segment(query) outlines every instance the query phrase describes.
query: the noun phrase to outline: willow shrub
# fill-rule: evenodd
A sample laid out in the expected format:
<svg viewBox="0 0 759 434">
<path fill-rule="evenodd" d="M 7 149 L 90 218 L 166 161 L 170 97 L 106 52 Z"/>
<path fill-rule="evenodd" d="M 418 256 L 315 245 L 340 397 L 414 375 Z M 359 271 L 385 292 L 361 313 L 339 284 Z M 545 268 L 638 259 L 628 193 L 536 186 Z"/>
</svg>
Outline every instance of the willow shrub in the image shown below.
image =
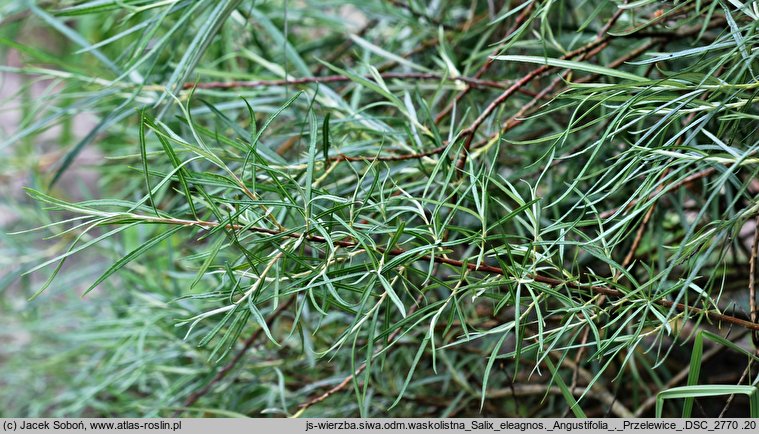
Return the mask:
<svg viewBox="0 0 759 434">
<path fill-rule="evenodd" d="M 657 394 L 677 386 L 724 384 L 696 401 L 696 414 L 718 415 L 735 385 L 756 383 L 753 349 L 757 201 L 757 94 L 756 3 L 735 1 L 418 1 L 104 0 L 10 1 L 1 8 L 5 51 L 22 59 L 1 69 L 47 88 L 43 98 L 16 96 L 26 116 L 3 137 L 2 151 L 24 163 L 30 200 L 13 202 L 25 218 L 8 228 L 4 312 L 24 335 L 2 350 L 1 406 L 8 415 L 545 416 L 652 415 Z M 78 199 L 61 183 L 87 149 L 98 151 L 96 194 Z M 35 140 L 58 125 L 63 127 L 52 165 L 35 165 Z M 664 402 L 664 415 L 692 414 L 694 394 Z M 84 112 L 96 119 L 82 135 L 70 133 Z M 725 409 L 747 417 L 747 401 L 737 397 Z M 728 372 L 703 369 L 719 353 Z"/>
</svg>

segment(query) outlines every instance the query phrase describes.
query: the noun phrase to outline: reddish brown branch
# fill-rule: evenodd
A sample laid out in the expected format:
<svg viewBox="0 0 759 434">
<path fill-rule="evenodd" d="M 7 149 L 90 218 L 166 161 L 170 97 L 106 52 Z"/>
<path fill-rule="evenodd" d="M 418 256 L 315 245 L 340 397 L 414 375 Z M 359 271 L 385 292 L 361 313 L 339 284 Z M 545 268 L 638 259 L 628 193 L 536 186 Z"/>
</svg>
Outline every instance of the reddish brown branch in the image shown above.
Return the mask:
<svg viewBox="0 0 759 434">
<path fill-rule="evenodd" d="M 687 37 L 698 33 L 702 30 L 702 26 L 692 26 L 680 31 L 651 35 L 656 38 L 635 49 L 612 62 L 608 66 L 613 69 L 618 67 L 630 60 L 639 57 L 652 47 L 670 40 Z M 503 123 L 501 129 L 490 136 L 479 141 L 471 148 L 478 148 L 483 146 L 498 136 L 521 124 L 524 120 L 522 119 L 535 105 L 540 100 L 546 97 L 555 87 L 559 83 L 563 81 L 559 77 L 549 86 L 550 90 L 546 92 L 544 88 L 536 97 L 522 108 L 518 113 L 511 117 Z M 711 21 L 707 29 L 719 28 L 725 24 L 724 18 L 719 17 Z M 576 83 L 583 83 L 591 81 L 599 76 L 596 74 L 591 74 L 573 81 Z M 586 55 L 589 58 L 598 53 L 598 49 L 594 49 Z"/>
<path fill-rule="evenodd" d="M 190 394 L 184 403 L 184 407 L 190 407 L 196 403 L 200 398 L 208 393 L 212 388 L 215 385 L 225 378 L 240 361 L 249 350 L 259 339 L 263 333 L 263 328 L 259 328 L 245 340 L 242 348 L 238 351 L 232 360 L 218 372 L 210 382 L 200 389 Z M 267 327 L 271 327 L 275 319 L 286 309 L 291 305 L 296 297 L 292 297 L 281 305 L 271 314 L 267 320 Z"/>
<path fill-rule="evenodd" d="M 709 319 L 732 324 L 748 329 L 759 331 L 759 324 L 747 320 L 701 308 L 687 306 L 681 303 L 676 304 L 668 300 L 661 299 L 652 302 L 654 303 L 669 308 L 674 306 L 676 310 L 705 316 Z M 562 280 L 538 274 L 527 274 L 523 277 L 554 287 L 564 286 L 571 289 L 575 289 L 617 298 L 624 298 L 625 294 L 622 291 L 604 286 L 578 283 L 574 281 Z M 420 261 L 432 261 L 436 263 L 450 265 L 456 268 L 466 268 L 472 271 L 511 276 L 506 270 L 496 266 L 484 264 L 479 265 L 469 262 L 436 255 L 422 255 L 415 260 Z M 225 225 L 229 228 L 239 230 L 243 229 L 254 232 L 306 240 L 311 242 L 328 243 L 329 241 L 322 236 L 301 234 L 293 231 L 282 231 L 262 227 L 234 224 L 236 225 Z M 220 226 L 217 222 L 186 220 L 151 217 L 144 220 L 149 221 L 207 228 Z M 358 242 L 351 240 L 331 240 L 333 245 L 349 248 L 360 247 Z M 378 252 L 395 256 L 401 255 L 407 252 L 404 248 L 395 248 L 388 251 L 381 247 L 375 247 Z"/>
<path fill-rule="evenodd" d="M 487 106 L 472 123 L 469 127 L 463 130 L 460 135 L 464 140 L 464 145 L 462 151 L 462 155 L 457 164 L 458 169 L 463 170 L 472 142 L 477 130 L 490 116 L 495 110 L 521 88 L 534 79 L 554 68 L 546 64 L 533 69 L 508 88 Z M 560 57 L 561 60 L 565 60 L 570 59 L 588 52 L 606 43 L 610 36 L 603 36 L 582 47 L 572 51 Z"/>
<path fill-rule="evenodd" d="M 461 135 L 464 139 L 464 144 L 461 156 L 457 164 L 458 170 L 463 170 L 466 163 L 467 156 L 471 147 L 472 142 L 477 130 L 481 125 L 499 106 L 513 95 L 517 91 L 527 84 L 547 71 L 553 68 L 547 64 L 539 67 L 531 71 L 516 82 L 488 105 L 484 111 L 477 117 L 469 127 L 462 131 Z M 597 34 L 595 40 L 578 49 L 572 51 L 560 57 L 561 60 L 566 60 L 579 56 L 583 59 L 594 56 L 608 46 L 609 41 L 612 37 L 606 33 L 616 22 L 625 10 L 619 8 L 604 26 Z"/>
<path fill-rule="evenodd" d="M 716 172 L 716 168 L 709 168 L 689 176 L 678 182 L 667 186 L 664 193 L 670 192 L 684 186 L 687 186 L 699 180 L 707 177 Z M 602 220 L 610 217 L 618 212 L 621 208 L 615 208 L 602 212 L 599 216 Z M 634 207 L 640 200 L 634 200 L 624 207 L 624 212 Z M 653 193 L 646 199 L 648 200 L 653 198 L 658 193 Z"/>
<path fill-rule="evenodd" d="M 501 129 L 493 135 L 479 141 L 471 146 L 472 149 L 480 148 L 490 142 L 497 135 L 501 135 L 523 123 L 526 115 L 532 112 L 535 107 L 541 100 L 554 98 L 556 95 L 550 95 L 560 83 L 563 83 L 566 77 L 571 71 L 566 69 L 561 75 L 557 77 L 547 86 L 540 91 L 516 113 L 503 122 Z M 640 47 L 622 56 L 609 64 L 610 68 L 617 68 L 626 62 L 643 54 L 649 49 L 662 41 L 658 39 L 647 42 Z M 443 151 L 448 146 L 441 146 L 432 150 L 421 153 L 408 155 L 408 158 L 387 158 L 388 161 L 393 161 L 430 156 Z M 599 75 L 593 74 L 577 79 L 575 83 L 582 83 L 590 81 Z M 353 157 L 357 160 L 361 160 L 363 158 L 357 157 Z"/>
<path fill-rule="evenodd" d="M 654 212 L 658 203 L 658 199 L 650 205 L 643 219 L 639 225 L 632 243 L 627 254 L 624 258 L 621 264 L 621 268 L 624 269 L 630 265 L 635 257 L 635 253 L 640 245 L 648 223 Z M 653 195 L 659 194 L 664 189 L 664 185 L 660 184 Z M 664 180 L 669 171 L 670 170 L 666 170 L 661 174 L 660 181 Z"/>
<path fill-rule="evenodd" d="M 474 86 L 469 85 L 461 92 L 456 96 L 454 100 L 439 113 L 436 116 L 434 121 L 437 124 L 449 114 L 455 105 L 465 97 Z M 535 4 L 534 2 L 528 5 L 522 13 L 516 18 L 514 23 L 506 32 L 503 38 L 504 39 L 513 34 L 523 23 L 530 14 Z M 495 60 L 491 57 L 500 53 L 501 47 L 497 47 L 491 54 L 486 61 L 475 74 L 473 78 L 478 79 L 488 71 Z"/>
<path fill-rule="evenodd" d="M 361 374 L 367 367 L 367 362 L 363 362 L 356 371 L 345 378 L 338 384 L 320 395 L 306 402 L 299 405 L 300 411 L 302 412 L 314 405 L 325 400 L 331 396 L 345 388 L 355 377 Z M 417 310 L 422 300 L 423 295 L 420 295 L 417 299 L 415 304 L 410 308 L 407 315 L 411 315 Z M 387 338 L 387 342 L 392 342 L 400 333 L 403 329 L 399 328 L 391 333 Z M 381 352 L 378 349 L 371 357 L 373 358 Z"/>
</svg>

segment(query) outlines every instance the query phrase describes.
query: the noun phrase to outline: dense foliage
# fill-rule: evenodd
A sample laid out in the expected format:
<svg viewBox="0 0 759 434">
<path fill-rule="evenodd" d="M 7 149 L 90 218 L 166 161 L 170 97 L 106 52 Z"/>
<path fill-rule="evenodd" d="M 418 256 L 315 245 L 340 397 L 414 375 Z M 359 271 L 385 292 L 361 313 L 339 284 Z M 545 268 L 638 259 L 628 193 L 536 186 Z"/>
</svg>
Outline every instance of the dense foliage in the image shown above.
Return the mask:
<svg viewBox="0 0 759 434">
<path fill-rule="evenodd" d="M 8 219 L 0 247 L 5 275 L 0 281 L 0 415 L 289 416 L 653 416 L 657 393 L 665 392 L 664 415 L 749 415 L 740 385 L 759 382 L 754 368 L 756 222 L 759 209 L 757 110 L 757 3 L 736 1 L 484 0 L 462 1 L 40 0 L 6 2 L 0 9 L 5 78 L 19 84 L 4 96 L 19 120 L 2 133 L 0 168 Z M 682 400 L 689 392 L 706 397 Z"/>
</svg>

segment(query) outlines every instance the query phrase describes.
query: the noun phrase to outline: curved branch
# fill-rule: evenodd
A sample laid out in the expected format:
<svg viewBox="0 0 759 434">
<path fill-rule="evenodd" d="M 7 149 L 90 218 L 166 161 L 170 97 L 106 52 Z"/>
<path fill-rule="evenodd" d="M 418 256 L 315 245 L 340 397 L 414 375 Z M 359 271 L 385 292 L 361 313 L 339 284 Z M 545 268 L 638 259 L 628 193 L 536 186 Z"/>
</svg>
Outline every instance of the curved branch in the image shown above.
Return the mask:
<svg viewBox="0 0 759 434">
<path fill-rule="evenodd" d="M 417 258 L 417 261 L 432 261 L 436 263 L 449 265 L 459 268 L 465 267 L 471 271 L 482 272 L 512 277 L 527 278 L 554 287 L 564 286 L 571 289 L 575 289 L 617 298 L 625 298 L 626 294 L 622 291 L 605 286 L 579 283 L 574 281 L 557 279 L 539 274 L 529 273 L 523 276 L 515 276 L 500 267 L 484 264 L 479 265 L 466 261 L 438 256 L 423 255 Z M 674 308 L 680 312 L 706 316 L 708 319 L 733 324 L 746 329 L 759 331 L 759 324 L 748 320 L 725 314 L 713 310 L 689 306 L 682 303 L 674 303 L 665 299 L 657 299 L 650 302 L 668 308 Z M 234 224 L 226 224 L 227 229 L 244 230 L 272 235 L 277 235 L 297 239 L 301 238 L 307 241 L 321 243 L 331 242 L 322 236 L 304 234 L 288 230 L 283 231 L 262 227 Z M 175 224 L 200 227 L 205 229 L 219 226 L 221 223 L 198 220 L 173 219 L 147 216 L 139 216 L 141 220 L 159 223 Z M 375 248 L 379 253 L 397 256 L 404 254 L 408 251 L 399 247 L 389 250 L 380 247 Z M 350 240 L 332 240 L 333 245 L 347 248 L 358 247 L 360 243 Z"/>
<path fill-rule="evenodd" d="M 243 346 L 229 363 L 220 370 L 217 373 L 205 386 L 189 395 L 184 403 L 183 407 L 190 407 L 195 404 L 198 400 L 209 392 L 213 387 L 227 376 L 237 364 L 241 361 L 243 357 L 258 340 L 263 333 L 263 328 L 259 328 L 244 341 Z M 271 327 L 275 319 L 286 309 L 291 305 L 296 297 L 292 297 L 281 305 L 271 314 L 267 320 L 267 327 Z M 175 414 L 175 418 L 180 413 L 179 409 Z"/>
<path fill-rule="evenodd" d="M 187 83 L 182 87 L 185 89 L 223 89 L 269 87 L 307 84 L 318 83 L 330 83 L 351 82 L 352 78 L 342 75 L 328 75 L 326 76 L 317 76 L 287 79 L 244 81 L 219 81 L 209 82 Z M 412 73 L 386 72 L 379 75 L 383 79 L 420 80 L 460 81 L 474 88 L 488 88 L 507 89 L 510 83 L 462 76 L 450 76 L 434 73 Z M 366 75 L 362 77 L 368 80 L 374 80 L 374 76 Z"/>
</svg>

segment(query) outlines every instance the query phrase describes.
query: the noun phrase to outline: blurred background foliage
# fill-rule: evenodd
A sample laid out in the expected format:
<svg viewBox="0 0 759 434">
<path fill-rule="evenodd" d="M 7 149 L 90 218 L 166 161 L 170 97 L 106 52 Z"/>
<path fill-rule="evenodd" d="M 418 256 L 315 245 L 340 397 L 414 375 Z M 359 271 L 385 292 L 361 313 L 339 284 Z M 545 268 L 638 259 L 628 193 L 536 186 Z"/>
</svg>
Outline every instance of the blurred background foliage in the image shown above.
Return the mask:
<svg viewBox="0 0 759 434">
<path fill-rule="evenodd" d="M 667 399 L 664 415 L 748 416 L 748 399 L 733 386 L 756 383 L 754 282 L 757 238 L 757 93 L 756 3 L 736 1 L 472 0 L 269 1 L 265 0 L 17 0 L 0 5 L 1 88 L 0 147 L 0 416 L 474 416 L 523 417 L 652 415 L 657 394 L 677 386 L 723 385 L 694 400 Z"/>
</svg>

